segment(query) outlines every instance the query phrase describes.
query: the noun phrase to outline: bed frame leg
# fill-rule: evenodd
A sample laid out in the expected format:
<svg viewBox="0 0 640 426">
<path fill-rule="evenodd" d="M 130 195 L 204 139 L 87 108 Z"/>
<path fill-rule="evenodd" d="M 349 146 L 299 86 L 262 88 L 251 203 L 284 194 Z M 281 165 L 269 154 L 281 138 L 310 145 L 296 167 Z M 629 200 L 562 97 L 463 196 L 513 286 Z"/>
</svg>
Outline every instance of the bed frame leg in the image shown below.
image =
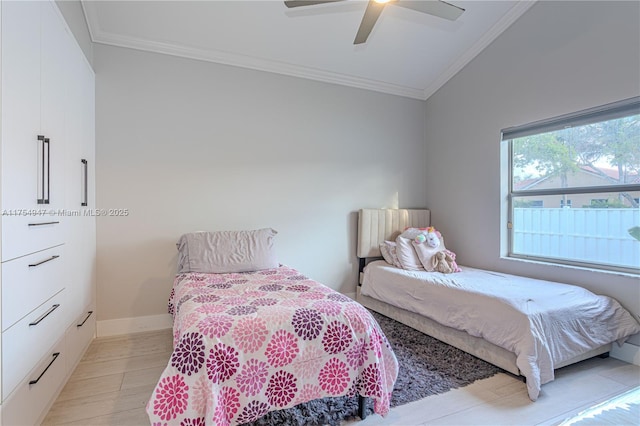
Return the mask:
<svg viewBox="0 0 640 426">
<path fill-rule="evenodd" d="M 608 353 L 610 352 L 607 352 L 603 353 L 597 356 L 600 358 L 604 359 L 608 358 L 610 354 Z"/>
<path fill-rule="evenodd" d="M 358 398 L 358 414 L 362 421 L 363 420 L 367 417 L 366 410 L 366 404 L 367 398 L 359 395 Z"/>
</svg>

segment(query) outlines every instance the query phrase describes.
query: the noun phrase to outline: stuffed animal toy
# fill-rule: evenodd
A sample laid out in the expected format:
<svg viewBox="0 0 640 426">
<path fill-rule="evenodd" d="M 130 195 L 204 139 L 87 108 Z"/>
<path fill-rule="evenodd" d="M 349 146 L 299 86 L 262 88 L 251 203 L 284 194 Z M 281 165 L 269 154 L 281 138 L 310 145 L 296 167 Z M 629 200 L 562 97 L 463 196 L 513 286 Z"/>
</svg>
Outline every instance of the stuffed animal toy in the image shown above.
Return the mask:
<svg viewBox="0 0 640 426">
<path fill-rule="evenodd" d="M 453 272 L 462 272 L 461 268 L 457 265 L 456 258 L 456 254 L 448 249 L 444 249 L 445 253 L 451 258 L 450 265 L 453 270 Z"/>
<path fill-rule="evenodd" d="M 427 232 L 425 236 L 426 240 L 426 242 L 430 247 L 434 248 L 438 248 L 440 245 L 440 238 L 441 236 L 439 232 L 433 227 L 427 227 Z"/>
<path fill-rule="evenodd" d="M 439 272 L 446 274 L 457 272 L 460 272 L 461 270 L 455 261 L 456 254 L 448 250 L 444 250 L 438 252 L 434 254 L 431 260 L 433 270 Z"/>
<path fill-rule="evenodd" d="M 425 228 L 407 228 L 400 236 L 404 238 L 412 239 L 417 244 L 421 244 L 426 242 L 430 247 L 437 248 L 441 245 L 440 241 L 441 235 L 433 226 Z"/>
<path fill-rule="evenodd" d="M 433 255 L 432 260 L 431 258 L 432 263 L 432 267 L 434 271 L 439 272 L 446 274 L 454 272 L 450 264 L 452 258 L 444 251 L 439 251 Z"/>
<path fill-rule="evenodd" d="M 427 232 L 427 228 L 414 228 L 408 227 L 410 228 L 405 228 L 405 229 L 400 235 L 400 237 L 415 241 L 419 236 Z"/>
<path fill-rule="evenodd" d="M 436 271 L 444 273 L 462 272 L 455 260 L 457 255 L 446 248 L 440 232 L 436 230 L 433 226 L 426 228 L 408 228 L 399 236 L 401 237 L 413 240 L 413 246 L 419 259 L 425 270 L 429 272 Z"/>
</svg>

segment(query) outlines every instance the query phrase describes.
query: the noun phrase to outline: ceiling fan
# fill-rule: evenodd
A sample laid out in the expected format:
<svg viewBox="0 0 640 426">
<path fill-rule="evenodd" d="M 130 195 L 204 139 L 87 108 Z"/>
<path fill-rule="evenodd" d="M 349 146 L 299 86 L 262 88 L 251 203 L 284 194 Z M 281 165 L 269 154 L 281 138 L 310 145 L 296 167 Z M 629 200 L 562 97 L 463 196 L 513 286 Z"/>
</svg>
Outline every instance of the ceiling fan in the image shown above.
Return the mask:
<svg viewBox="0 0 640 426">
<path fill-rule="evenodd" d="M 359 28 L 354 41 L 354 45 L 365 43 L 375 24 L 386 5 L 389 4 L 406 8 L 454 21 L 464 12 L 464 9 L 440 0 L 369 0 Z M 344 1 L 346 0 L 289 0 L 284 2 L 287 7 L 291 8 Z"/>
</svg>

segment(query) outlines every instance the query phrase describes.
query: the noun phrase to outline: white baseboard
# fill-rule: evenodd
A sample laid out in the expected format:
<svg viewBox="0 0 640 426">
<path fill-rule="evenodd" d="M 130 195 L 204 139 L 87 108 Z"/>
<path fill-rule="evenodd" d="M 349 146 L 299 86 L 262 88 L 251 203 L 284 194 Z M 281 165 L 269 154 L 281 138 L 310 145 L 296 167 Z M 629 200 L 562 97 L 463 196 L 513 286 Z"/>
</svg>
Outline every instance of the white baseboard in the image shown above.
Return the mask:
<svg viewBox="0 0 640 426">
<path fill-rule="evenodd" d="M 640 366 L 640 347 L 638 346 L 627 343 L 623 343 L 622 348 L 615 343 L 613 343 L 612 348 L 610 352 L 610 356 L 617 359 L 636 365 Z"/>
<path fill-rule="evenodd" d="M 97 323 L 97 337 L 101 337 L 121 335 L 148 331 L 152 331 L 172 328 L 173 324 L 173 317 L 169 314 L 158 315 L 99 321 Z"/>
</svg>

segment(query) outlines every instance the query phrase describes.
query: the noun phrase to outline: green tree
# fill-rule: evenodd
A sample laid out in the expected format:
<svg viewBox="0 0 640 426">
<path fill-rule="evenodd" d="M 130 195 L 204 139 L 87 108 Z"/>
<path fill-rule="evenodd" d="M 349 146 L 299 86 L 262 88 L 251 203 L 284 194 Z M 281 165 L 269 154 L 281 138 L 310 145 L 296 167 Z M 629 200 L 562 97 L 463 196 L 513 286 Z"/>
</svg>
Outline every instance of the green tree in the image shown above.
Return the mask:
<svg viewBox="0 0 640 426">
<path fill-rule="evenodd" d="M 632 176 L 636 177 L 640 169 L 640 116 L 636 115 L 613 120 L 591 124 L 577 128 L 576 150 L 579 155 L 578 160 L 579 164 L 590 167 L 603 178 L 614 183 L 624 184 L 629 183 Z M 613 178 L 605 173 L 596 165 L 597 161 L 604 158 L 609 159 L 610 164 L 618 169 L 618 179 Z"/>
<path fill-rule="evenodd" d="M 568 175 L 585 168 L 611 183 L 620 184 L 630 183 L 640 173 L 640 114 L 617 119 L 515 139 L 513 146 L 514 166 L 522 168 L 533 167 L 541 178 L 558 176 L 562 187 L 568 187 Z M 616 179 L 605 172 L 600 166 L 604 160 L 618 171 Z M 620 194 L 633 208 L 639 205 L 629 193 Z"/>
</svg>

